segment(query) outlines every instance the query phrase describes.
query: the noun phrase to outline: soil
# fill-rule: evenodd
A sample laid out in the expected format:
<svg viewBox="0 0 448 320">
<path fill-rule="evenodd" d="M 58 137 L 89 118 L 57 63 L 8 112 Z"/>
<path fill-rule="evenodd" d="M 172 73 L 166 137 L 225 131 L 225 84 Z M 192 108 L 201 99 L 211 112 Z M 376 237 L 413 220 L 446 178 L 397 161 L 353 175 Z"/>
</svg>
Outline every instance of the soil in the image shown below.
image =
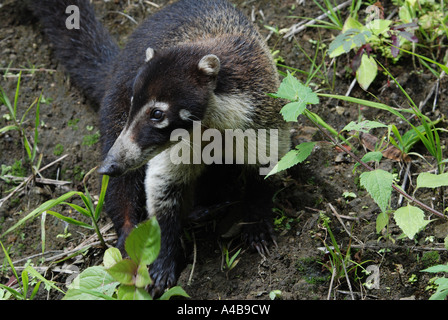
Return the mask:
<svg viewBox="0 0 448 320">
<path fill-rule="evenodd" d="M 223 220 L 191 225 L 187 230 L 188 265 L 181 275 L 179 283 L 193 299 L 270 299 L 270 292 L 280 292 L 276 299 L 304 299 L 308 300 L 333 299 L 427 299 L 435 291 L 426 289 L 434 275 L 420 271 L 430 265 L 448 262 L 448 256 L 442 242 L 448 233 L 448 221 L 427 213 L 433 221 L 412 240 L 403 236 L 391 217 L 388 229 L 377 235 L 375 226 L 379 208 L 359 183 L 360 168 L 354 171 L 355 160 L 330 143 L 326 137 L 302 117 L 291 132 L 295 144 L 307 141 L 317 141 L 317 147 L 305 162 L 288 170 L 275 198 L 276 246 L 270 245 L 270 255 L 263 256 L 248 249 L 237 236 L 228 237 L 233 221 Z M 40 108 L 37 161 L 41 161 L 40 168 L 57 161 L 41 173 L 41 178 L 66 181 L 63 185 L 31 179 L 26 187 L 15 193 L 0 207 L 0 230 L 1 234 L 45 201 L 59 196 L 70 190 L 84 190 L 83 178 L 99 161 L 97 106 L 91 104 L 75 86 L 56 60 L 36 20 L 21 1 L 5 0 L 0 5 L 0 85 L 13 102 L 19 73 L 22 69 L 18 107 L 20 118 L 41 93 L 45 99 Z M 101 263 L 103 249 L 94 245 L 75 257 L 69 257 L 72 250 L 94 236 L 93 231 L 70 225 L 47 214 L 45 221 L 45 242 L 42 238 L 41 218 L 35 218 L 0 239 L 18 270 L 27 263 L 31 263 L 64 290 L 73 277 L 63 270 L 83 270 L 89 266 Z M 307 71 L 312 67 L 305 53 L 312 57 L 318 44 L 327 46 L 338 32 L 321 28 L 307 28 L 290 40 L 269 31 L 265 26 L 287 28 L 300 21 L 300 17 L 318 17 L 322 12 L 311 0 L 302 5 L 293 0 L 257 1 L 237 0 L 236 6 L 252 17 L 273 50 L 278 50 L 284 65 Z M 93 0 L 99 18 L 122 45 L 135 26 L 132 20 L 117 12 L 124 12 L 138 22 L 172 1 L 154 0 L 156 6 L 144 1 L 106 1 Z M 386 112 L 332 99 L 321 99 L 320 104 L 310 108 L 337 130 L 360 117 L 398 126 L 400 130 L 408 130 L 403 123 Z M 417 61 L 409 57 L 402 57 L 397 64 L 389 63 L 388 67 L 417 105 L 427 97 L 437 78 Z M 6 174 L 27 177 L 32 173 L 19 131 L 13 130 L 0 135 L 0 164 L 16 168 Z M 367 93 L 356 84 L 351 92 L 353 97 L 380 101 L 391 106 L 408 107 L 406 98 L 387 76 L 380 72 Z M 330 67 L 331 59 L 324 57 L 329 84 L 315 80 L 311 86 L 324 92 L 345 95 L 354 77 L 348 70 L 350 55 L 338 59 Z M 413 194 L 417 173 L 434 169 L 434 161 L 420 143 L 411 151 L 422 156 L 412 156 L 411 181 L 406 190 Z M 331 258 L 326 246 L 332 246 L 329 230 L 333 234 L 343 255 L 350 254 L 347 277 L 341 269 L 333 279 L 329 271 Z M 445 76 L 438 87 L 436 108 L 432 111 L 433 95 L 422 111 L 432 119 L 448 114 L 447 80 Z M 442 213 L 446 199 L 443 192 L 424 192 L 419 190 L 415 197 Z M 398 161 L 384 158 L 379 166 L 403 179 L 404 165 Z M 24 129 L 29 140 L 34 141 L 35 107 L 25 116 Z M 86 178 L 85 185 L 96 198 L 99 193 L 99 177 L 93 172 Z M 8 196 L 20 183 L 1 178 L 0 183 L 1 198 Z M 224 245 L 232 255 L 242 248 L 237 257 L 238 262 L 230 271 L 225 268 Z M 5 262 L 0 277 L 0 283 L 10 283 L 14 278 L 7 268 L 4 253 L 0 252 L 0 260 Z M 370 289 L 366 284 L 372 278 L 363 270 L 370 266 L 378 267 L 379 277 Z M 433 52 L 433 58 L 441 62 L 446 52 L 446 38 L 440 40 L 440 49 Z M 0 107 L 0 129 L 11 124 L 6 106 Z M 63 297 L 53 290 L 49 293 L 41 288 L 37 298 L 55 300 Z M 61 214 L 82 219 L 75 211 L 66 206 L 57 208 Z M 362 156 L 366 151 L 355 138 L 351 149 Z M 98 222 L 102 228 L 111 224 L 105 214 Z M 113 245 L 113 229 L 105 231 L 109 244 Z M 395 192 L 391 201 L 392 208 L 397 208 L 399 197 Z M 446 133 L 441 133 L 441 141 L 446 154 Z M 324 228 L 322 214 L 328 218 L 330 229 Z M 386 132 L 378 130 L 371 133 L 380 138 Z M 353 192 L 357 197 L 345 197 L 343 192 Z M 298 79 L 305 81 L 307 77 L 297 72 Z M 446 129 L 446 122 L 441 121 L 438 126 Z M 59 263 L 59 254 L 66 259 Z M 74 203 L 81 203 L 79 199 L 73 198 Z M 323 60 L 319 52 L 318 61 Z"/>
</svg>

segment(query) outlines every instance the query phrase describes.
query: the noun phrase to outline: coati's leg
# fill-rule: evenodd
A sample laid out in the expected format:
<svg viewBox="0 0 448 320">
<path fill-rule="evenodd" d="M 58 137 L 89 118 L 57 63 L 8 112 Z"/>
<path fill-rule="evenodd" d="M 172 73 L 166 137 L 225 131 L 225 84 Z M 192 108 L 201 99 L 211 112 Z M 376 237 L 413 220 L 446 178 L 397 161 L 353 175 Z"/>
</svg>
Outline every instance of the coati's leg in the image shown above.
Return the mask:
<svg viewBox="0 0 448 320">
<path fill-rule="evenodd" d="M 145 202 L 144 183 L 145 169 L 141 168 L 130 172 L 125 175 L 118 177 L 111 177 L 109 182 L 105 200 L 105 208 L 114 225 L 118 238 L 116 246 L 119 249 L 124 253 L 125 240 L 134 227 L 146 217 L 146 213 L 144 209 Z"/>
<path fill-rule="evenodd" d="M 272 209 L 273 205 L 272 200 L 275 192 L 275 188 L 273 182 L 269 180 L 265 180 L 263 176 L 253 172 L 251 174 L 247 174 L 246 177 L 244 203 L 243 207 L 245 212 L 244 223 L 242 237 L 246 244 L 257 250 L 261 254 L 269 253 L 268 248 L 268 243 L 272 242 L 276 245 L 272 219 Z"/>
<path fill-rule="evenodd" d="M 153 281 L 151 288 L 151 292 L 153 296 L 160 296 L 166 289 L 175 285 L 180 274 L 184 266 L 185 259 L 181 241 L 183 226 L 183 220 L 191 210 L 193 206 L 193 190 L 192 186 L 202 170 L 202 166 L 190 165 L 176 165 L 172 164 L 169 158 L 169 149 L 154 158 L 150 161 L 147 167 L 145 183 L 145 187 L 147 199 L 146 206 L 148 212 L 148 216 L 156 215 L 161 231 L 161 248 L 158 256 L 154 263 L 150 266 L 150 274 Z"/>
</svg>

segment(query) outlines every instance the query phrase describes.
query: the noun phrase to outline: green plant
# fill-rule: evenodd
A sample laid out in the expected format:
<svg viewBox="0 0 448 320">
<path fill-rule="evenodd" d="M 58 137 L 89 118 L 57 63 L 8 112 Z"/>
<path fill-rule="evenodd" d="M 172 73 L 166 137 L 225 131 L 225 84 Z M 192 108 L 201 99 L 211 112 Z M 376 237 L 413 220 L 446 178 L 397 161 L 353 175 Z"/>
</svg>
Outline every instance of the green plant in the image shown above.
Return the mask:
<svg viewBox="0 0 448 320">
<path fill-rule="evenodd" d="M 437 289 L 435 293 L 431 295 L 430 300 L 445 300 L 448 295 L 448 278 L 444 277 L 438 277 L 433 281 L 436 286 L 437 284 Z M 423 270 L 421 270 L 422 272 L 437 273 L 448 273 L 448 265 L 444 264 L 446 265 L 438 265 L 427 268 Z"/>
<path fill-rule="evenodd" d="M 65 293 L 56 286 L 55 286 L 53 282 L 46 279 L 30 265 L 24 268 L 20 276 L 20 278 L 15 268 L 9 255 L 2 242 L 0 242 L 3 252 L 8 263 L 14 275 L 18 282 L 20 289 L 16 290 L 6 285 L 0 284 L 0 288 L 9 293 L 9 295 L 2 294 L 3 298 L 7 298 L 11 296 L 18 300 L 33 300 L 35 297 L 42 282 L 47 286 L 52 288 L 62 293 Z M 30 276 L 39 280 L 32 290 L 31 294 L 28 296 L 31 281 L 30 280 Z"/>
<path fill-rule="evenodd" d="M 69 300 L 99 299 L 108 300 L 152 300 L 152 298 L 145 288 L 151 284 L 148 267 L 158 256 L 160 248 L 160 229 L 156 219 L 152 218 L 147 221 L 140 224 L 130 233 L 125 243 L 125 249 L 130 258 L 123 259 L 119 250 L 115 248 L 110 248 L 105 252 L 102 266 L 89 267 L 80 274 L 78 276 L 69 287 L 64 299 Z M 189 297 L 181 287 L 173 287 L 165 292 L 159 300 L 166 300 L 175 295 Z"/>
<path fill-rule="evenodd" d="M 103 247 L 107 247 L 102 236 L 97 223 L 103 206 L 109 178 L 107 175 L 103 175 L 101 190 L 98 203 L 95 207 L 87 187 L 85 187 L 85 193 L 74 191 L 68 192 L 56 199 L 49 200 L 44 203 L 20 220 L 1 235 L 3 236 L 16 229 L 28 221 L 45 212 L 46 213 L 51 215 L 68 223 L 95 231 Z M 90 219 L 91 224 L 89 224 L 61 214 L 51 210 L 53 208 L 61 204 L 68 205 L 84 216 Z M 83 201 L 85 208 L 82 207 L 73 203 L 64 202 L 74 196 L 79 196 Z"/>
<path fill-rule="evenodd" d="M 329 225 L 330 221 L 328 217 L 321 213 L 320 216 L 320 221 L 326 231 L 330 237 L 331 246 L 324 239 L 323 241 L 329 258 L 328 261 L 330 263 L 323 263 L 323 266 L 332 274 L 332 278 L 331 282 L 338 281 L 343 278 L 345 278 L 348 286 L 351 288 L 349 277 L 349 273 L 357 273 L 357 268 L 361 266 L 368 261 L 363 261 L 362 263 L 358 263 L 351 259 L 351 245 L 349 244 L 346 250 L 342 250 L 339 246 Z"/>
<path fill-rule="evenodd" d="M 388 226 L 390 201 L 393 190 L 398 191 L 410 201 L 408 205 L 401 207 L 393 213 L 395 220 L 406 236 L 413 240 L 415 235 L 429 223 L 420 207 L 439 216 L 445 218 L 443 214 L 422 203 L 402 190 L 397 186 L 392 173 L 383 170 L 370 167 L 352 152 L 340 144 L 336 139 L 343 139 L 342 135 L 334 130 L 319 117 L 307 109 L 307 105 L 319 103 L 319 97 L 335 98 L 387 111 L 401 119 L 412 128 L 414 137 L 406 145 L 406 149 L 416 142 L 417 137 L 425 146 L 430 154 L 436 159 L 439 172 L 443 172 L 446 161 L 443 159 L 441 142 L 438 133 L 439 129 L 435 127 L 435 123 L 430 121 L 420 112 L 404 89 L 399 86 L 410 102 L 411 108 L 398 110 L 381 103 L 344 96 L 316 93 L 304 85 L 288 72 L 287 76 L 283 80 L 277 92 L 270 95 L 275 98 L 280 98 L 290 101 L 282 108 L 281 113 L 286 121 L 296 121 L 299 116 L 303 114 L 315 125 L 325 133 L 330 140 L 348 153 L 367 170 L 360 175 L 360 183 L 369 193 L 378 205 L 381 211 L 377 219 L 377 232 Z M 272 175 L 304 161 L 312 152 L 315 142 L 304 142 L 283 156 L 267 176 Z M 417 188 L 424 187 L 430 187 L 435 188 L 448 185 L 446 174 L 434 175 L 421 173 L 421 178 L 417 180 Z M 387 127 L 386 125 L 373 121 L 364 121 L 357 123 L 351 123 L 344 129 L 363 131 L 367 131 L 375 127 Z M 415 126 L 401 113 L 411 113 L 423 124 L 419 127 Z M 396 135 L 401 144 L 405 148 L 403 137 Z M 412 201 L 419 206 L 411 205 Z M 326 132 L 327 129 L 331 135 Z"/>
<path fill-rule="evenodd" d="M 39 138 L 38 132 L 38 128 L 40 124 L 40 105 L 42 97 L 42 93 L 38 98 L 36 98 L 33 102 L 27 109 L 21 117 L 19 116 L 18 111 L 18 104 L 20 87 L 21 77 L 21 72 L 18 78 L 14 99 L 12 104 L 10 100 L 7 96 L 2 87 L 0 87 L 0 103 L 6 106 L 8 110 L 8 119 L 14 123 L 1 128 L 0 129 L 0 134 L 9 131 L 14 130 L 18 131 L 21 137 L 22 143 L 26 151 L 27 156 L 30 163 L 32 165 L 36 157 L 37 151 L 37 146 Z M 34 130 L 33 143 L 30 142 L 27 136 L 26 128 L 24 125 L 26 122 L 26 116 L 35 106 L 35 123 Z"/>
<path fill-rule="evenodd" d="M 225 268 L 227 274 L 229 272 L 238 264 L 239 260 L 237 258 L 241 251 L 241 247 L 231 258 L 227 245 L 223 247 L 223 252 L 225 256 Z"/>
</svg>

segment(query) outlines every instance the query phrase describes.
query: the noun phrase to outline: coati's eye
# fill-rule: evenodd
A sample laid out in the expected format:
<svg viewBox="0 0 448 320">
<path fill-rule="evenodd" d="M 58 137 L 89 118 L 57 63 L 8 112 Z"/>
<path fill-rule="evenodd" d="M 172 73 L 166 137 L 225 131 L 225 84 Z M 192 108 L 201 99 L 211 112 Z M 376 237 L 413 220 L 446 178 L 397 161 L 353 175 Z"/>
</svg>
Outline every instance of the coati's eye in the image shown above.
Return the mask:
<svg viewBox="0 0 448 320">
<path fill-rule="evenodd" d="M 151 120 L 155 121 L 159 121 L 163 119 L 164 117 L 164 112 L 158 109 L 154 109 L 151 113 L 152 114 L 150 116 Z"/>
</svg>

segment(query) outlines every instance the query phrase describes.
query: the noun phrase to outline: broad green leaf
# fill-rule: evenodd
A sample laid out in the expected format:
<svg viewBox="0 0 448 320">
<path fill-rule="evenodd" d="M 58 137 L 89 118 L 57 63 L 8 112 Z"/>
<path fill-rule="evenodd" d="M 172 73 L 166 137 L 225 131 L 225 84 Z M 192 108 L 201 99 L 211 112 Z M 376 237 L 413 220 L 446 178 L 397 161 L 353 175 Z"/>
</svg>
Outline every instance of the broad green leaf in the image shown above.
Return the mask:
<svg viewBox="0 0 448 320">
<path fill-rule="evenodd" d="M 356 72 L 356 77 L 357 81 L 361 87 L 365 90 L 367 90 L 370 85 L 376 77 L 378 69 L 378 68 L 377 64 L 375 60 L 371 55 L 370 58 L 367 54 L 363 54 L 362 56 L 361 63 L 357 71 Z"/>
<path fill-rule="evenodd" d="M 293 103 L 289 103 L 282 108 L 281 113 L 286 121 L 297 121 L 297 117 L 305 110 L 307 104 L 319 104 L 319 99 L 316 93 L 315 93 L 308 87 L 304 85 L 289 72 L 283 80 L 277 92 L 278 93 L 270 94 L 274 97 L 285 99 L 290 101 Z"/>
<path fill-rule="evenodd" d="M 138 288 L 134 286 L 126 285 L 121 285 L 118 290 L 118 299 L 121 300 L 152 300 L 152 298 L 148 292 L 143 288 Z"/>
<path fill-rule="evenodd" d="M 371 171 L 365 172 L 360 175 L 360 181 L 361 185 L 365 187 L 374 200 L 379 206 L 382 212 L 386 211 L 391 195 L 393 178 L 393 174 L 380 169 Z"/>
<path fill-rule="evenodd" d="M 365 27 L 357 20 L 350 16 L 346 19 L 342 31 L 343 33 L 350 29 L 358 29 L 360 30 Z"/>
<path fill-rule="evenodd" d="M 113 247 L 106 250 L 103 259 L 103 264 L 106 269 L 111 267 L 117 263 L 123 260 L 122 257 L 120 250 L 116 248 Z"/>
<path fill-rule="evenodd" d="M 379 233 L 388 225 L 389 221 L 389 216 L 387 213 L 383 212 L 382 212 L 378 214 L 376 221 L 376 232 Z"/>
<path fill-rule="evenodd" d="M 135 286 L 140 288 L 144 288 L 148 285 L 151 284 L 151 279 L 149 274 L 148 267 L 144 264 L 142 264 L 138 266 L 135 282 Z"/>
<path fill-rule="evenodd" d="M 98 266 L 94 266 L 86 269 L 80 274 L 76 277 L 74 281 L 70 284 L 69 289 L 63 299 L 66 300 L 88 300 L 103 299 L 97 295 L 91 293 L 91 291 L 97 292 L 104 295 L 108 296 L 112 296 L 115 289 L 119 284 L 106 270 L 104 267 Z"/>
<path fill-rule="evenodd" d="M 366 24 L 366 28 L 370 30 L 373 34 L 377 36 L 382 35 L 386 35 L 387 37 L 387 31 L 391 30 L 390 29 L 389 26 L 390 26 L 392 22 L 391 20 L 379 19 L 374 19 L 372 20 Z"/>
<path fill-rule="evenodd" d="M 362 161 L 365 162 L 369 162 L 373 161 L 380 162 L 383 156 L 381 152 L 377 151 L 367 152 L 362 158 Z"/>
<path fill-rule="evenodd" d="M 346 125 L 342 130 L 343 131 L 351 131 L 353 130 L 368 133 L 371 129 L 376 128 L 382 127 L 386 127 L 388 126 L 376 121 L 364 120 L 365 121 L 357 122 L 353 121 Z"/>
<path fill-rule="evenodd" d="M 190 297 L 184 290 L 183 288 L 179 286 L 175 286 L 167 290 L 159 299 L 160 300 L 168 300 L 173 296 L 180 296 L 188 298 Z"/>
<path fill-rule="evenodd" d="M 432 220 L 425 220 L 423 211 L 417 207 L 412 206 L 408 204 L 406 207 L 402 207 L 395 211 L 394 218 L 397 224 L 408 238 L 413 239 L 415 235 L 427 225 Z"/>
<path fill-rule="evenodd" d="M 129 259 L 124 259 L 126 260 L 122 260 L 106 270 L 114 279 L 122 284 L 129 285 L 134 285 L 135 281 L 135 274 L 136 276 L 138 266 L 134 261 Z"/>
<path fill-rule="evenodd" d="M 293 122 L 297 121 L 297 118 L 303 113 L 306 108 L 306 104 L 305 103 L 295 102 L 290 102 L 283 107 L 280 112 L 285 120 L 285 121 L 289 122 Z"/>
<path fill-rule="evenodd" d="M 418 175 L 417 180 L 417 189 L 420 188 L 436 188 L 444 186 L 448 186 L 448 173 L 438 174 L 439 175 L 429 173 L 427 172 L 423 172 Z"/>
<path fill-rule="evenodd" d="M 152 263 L 157 257 L 159 253 L 160 249 L 160 228 L 156 219 L 157 218 L 152 218 L 138 225 L 130 234 L 126 240 L 125 245 L 125 249 L 130 258 L 138 265 L 148 265 Z"/>
<path fill-rule="evenodd" d="M 304 161 L 311 153 L 316 143 L 314 142 L 306 142 L 299 145 L 294 149 L 285 154 L 269 173 L 266 177 L 287 169 L 299 163 Z"/>
<path fill-rule="evenodd" d="M 430 300 L 445 300 L 448 295 L 448 278 L 438 278 L 433 282 L 438 285 L 438 287 L 436 291 L 429 299 Z"/>
<path fill-rule="evenodd" d="M 436 273 L 443 272 L 447 272 L 448 274 L 448 265 L 436 265 L 427 268 L 423 270 L 420 271 L 425 272 Z"/>
</svg>

